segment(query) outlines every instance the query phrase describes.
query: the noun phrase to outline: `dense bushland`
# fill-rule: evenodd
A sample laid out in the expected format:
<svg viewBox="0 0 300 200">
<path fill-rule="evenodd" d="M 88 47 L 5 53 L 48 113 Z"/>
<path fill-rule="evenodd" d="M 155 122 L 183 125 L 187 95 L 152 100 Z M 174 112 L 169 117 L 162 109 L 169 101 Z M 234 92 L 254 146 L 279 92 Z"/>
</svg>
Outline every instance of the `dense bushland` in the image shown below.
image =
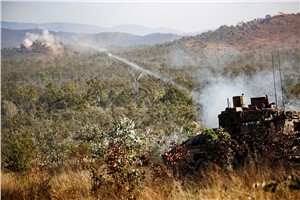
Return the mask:
<svg viewBox="0 0 300 200">
<path fill-rule="evenodd" d="M 74 54 L 66 54 L 60 57 L 47 57 L 43 55 L 16 56 L 11 59 L 2 59 L 2 140 L 4 169 L 8 168 L 13 171 L 26 171 L 33 162 L 27 159 L 33 158 L 40 160 L 39 164 L 46 166 L 59 166 L 74 155 L 78 144 L 77 139 L 81 135 L 87 138 L 89 133 L 83 131 L 83 127 L 94 127 L 105 132 L 112 132 L 116 125 L 125 117 L 134 121 L 136 129 L 149 137 L 160 137 L 177 132 L 181 134 L 181 129 L 196 121 L 197 117 L 192 97 L 186 91 L 182 91 L 169 83 L 166 83 L 149 76 L 144 76 L 137 80 L 139 73 L 132 70 L 123 64 L 110 59 L 106 54 L 94 52 L 72 53 Z M 16 151 L 24 151 L 16 155 Z M 10 156 L 20 156 L 14 159 Z M 27 162 L 25 163 L 10 163 L 12 162 Z M 16 167 L 15 165 L 25 165 Z"/>
</svg>

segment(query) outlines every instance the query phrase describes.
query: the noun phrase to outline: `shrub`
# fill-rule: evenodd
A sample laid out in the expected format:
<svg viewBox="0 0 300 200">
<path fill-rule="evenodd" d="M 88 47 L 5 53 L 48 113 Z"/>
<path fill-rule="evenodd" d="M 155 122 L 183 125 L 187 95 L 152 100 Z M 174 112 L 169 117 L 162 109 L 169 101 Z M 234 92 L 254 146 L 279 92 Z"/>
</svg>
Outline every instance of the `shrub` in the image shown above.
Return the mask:
<svg viewBox="0 0 300 200">
<path fill-rule="evenodd" d="M 12 117 L 18 113 L 18 110 L 16 106 L 13 102 L 5 100 L 2 101 L 1 110 L 1 114 L 4 115 L 11 117 Z"/>
<path fill-rule="evenodd" d="M 32 139 L 31 138 L 31 133 L 30 129 L 26 128 L 24 128 L 17 131 L 13 132 L 2 135 L 2 154 L 3 158 L 2 163 L 3 167 L 11 171 L 20 173 L 24 173 L 30 170 L 32 166 L 33 155 L 35 150 Z"/>
<path fill-rule="evenodd" d="M 87 138 L 84 138 L 82 134 L 78 134 L 81 139 L 86 141 L 90 140 L 93 148 L 90 157 L 90 162 L 85 163 L 91 174 L 92 181 L 91 183 L 92 189 L 97 195 L 97 191 L 100 191 L 106 187 L 114 188 L 115 194 L 111 195 L 121 196 L 124 195 L 131 199 L 135 199 L 135 192 L 141 185 L 145 177 L 143 172 L 140 172 L 139 166 L 142 164 L 140 158 L 143 156 L 140 150 L 141 146 L 141 141 L 135 129 L 135 125 L 133 121 L 125 118 L 116 126 L 115 130 L 109 133 L 102 132 L 97 128 L 93 126 L 83 129 L 87 131 Z M 91 137 L 95 139 L 92 140 L 88 139 Z M 97 140 L 97 143 L 92 142 Z M 98 137 L 96 134 L 98 131 Z"/>
</svg>

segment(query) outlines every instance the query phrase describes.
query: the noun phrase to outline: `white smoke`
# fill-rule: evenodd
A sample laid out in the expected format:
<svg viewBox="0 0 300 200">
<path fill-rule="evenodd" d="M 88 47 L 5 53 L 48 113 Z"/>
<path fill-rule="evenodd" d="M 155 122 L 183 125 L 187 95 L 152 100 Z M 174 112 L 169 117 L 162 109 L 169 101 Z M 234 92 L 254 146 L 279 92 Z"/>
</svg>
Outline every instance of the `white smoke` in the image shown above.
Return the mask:
<svg viewBox="0 0 300 200">
<path fill-rule="evenodd" d="M 63 52 L 63 47 L 58 38 L 57 38 L 51 34 L 50 34 L 48 30 L 44 29 L 42 33 L 43 34 L 26 33 L 26 36 L 22 43 L 26 48 L 31 48 L 34 42 L 38 42 L 50 49 L 54 54 L 59 54 Z"/>
<path fill-rule="evenodd" d="M 217 76 L 209 73 L 203 74 L 199 74 L 203 77 L 205 77 L 208 82 L 204 89 L 201 93 L 195 93 L 193 94 L 198 104 L 202 105 L 202 110 L 201 121 L 204 126 L 209 127 L 218 127 L 218 116 L 227 106 L 227 97 L 232 104 L 232 96 L 239 96 L 244 94 L 245 98 L 245 106 L 248 106 L 250 103 L 250 98 L 255 97 L 263 97 L 267 94 L 270 102 L 276 102 L 275 95 L 273 74 L 272 71 L 266 71 L 266 70 L 251 76 L 245 76 L 241 75 L 236 78 L 232 79 L 228 77 L 221 76 Z M 281 94 L 280 83 L 277 78 L 276 82 L 277 106 L 282 109 L 282 101 Z M 291 110 L 289 109 L 295 108 L 290 105 L 286 105 L 286 110 Z"/>
<path fill-rule="evenodd" d="M 24 39 L 22 43 L 26 48 L 30 48 L 32 45 L 33 43 L 34 42 L 28 39 Z"/>
</svg>

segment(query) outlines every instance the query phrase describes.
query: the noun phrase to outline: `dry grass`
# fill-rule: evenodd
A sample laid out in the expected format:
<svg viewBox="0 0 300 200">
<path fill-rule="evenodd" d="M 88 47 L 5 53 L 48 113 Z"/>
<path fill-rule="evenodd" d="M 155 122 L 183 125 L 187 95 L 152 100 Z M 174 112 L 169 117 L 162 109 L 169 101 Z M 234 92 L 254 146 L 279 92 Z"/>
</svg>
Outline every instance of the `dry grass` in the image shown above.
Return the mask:
<svg viewBox="0 0 300 200">
<path fill-rule="evenodd" d="M 277 187 L 276 192 L 267 192 L 260 188 L 253 188 L 254 183 L 273 180 L 278 181 L 284 180 L 287 175 L 292 174 L 299 177 L 300 173 L 299 170 L 287 170 L 281 167 L 272 170 L 268 167 L 261 167 L 259 171 L 251 167 L 238 171 L 225 171 L 217 167 L 213 167 L 209 172 L 195 175 L 191 175 L 181 179 L 177 179 L 172 176 L 170 172 L 163 176 L 154 174 L 149 171 L 147 178 L 137 194 L 137 199 L 146 200 L 157 200 L 162 199 L 170 200 L 185 199 L 189 200 L 194 199 L 270 199 L 300 199 L 300 190 L 291 191 L 284 182 L 280 183 Z M 2 199 L 95 199 L 126 199 L 126 197 L 119 197 L 115 196 L 115 191 L 111 191 L 109 187 L 100 190 L 96 193 L 91 192 L 91 181 L 89 171 L 66 171 L 64 172 L 50 176 L 46 174 L 32 174 L 24 176 L 20 176 L 10 173 L 2 173 L 2 180 L 1 195 Z"/>
</svg>

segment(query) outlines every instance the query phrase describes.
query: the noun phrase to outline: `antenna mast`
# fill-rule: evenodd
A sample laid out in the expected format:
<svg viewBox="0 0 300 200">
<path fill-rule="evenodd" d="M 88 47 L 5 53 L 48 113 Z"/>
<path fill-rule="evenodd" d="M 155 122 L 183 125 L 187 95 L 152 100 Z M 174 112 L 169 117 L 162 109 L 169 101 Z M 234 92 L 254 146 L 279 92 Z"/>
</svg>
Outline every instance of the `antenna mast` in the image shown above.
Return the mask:
<svg viewBox="0 0 300 200">
<path fill-rule="evenodd" d="M 275 98 L 276 108 L 277 106 L 277 97 L 276 86 L 275 71 L 274 64 L 273 53 L 271 53 L 272 61 L 273 75 L 274 84 Z"/>
<path fill-rule="evenodd" d="M 285 110 L 284 94 L 283 85 L 282 78 L 281 69 L 280 58 L 279 51 L 277 51 L 278 55 L 278 62 L 280 75 L 281 89 L 282 96 L 282 100 L 283 110 Z"/>
</svg>

